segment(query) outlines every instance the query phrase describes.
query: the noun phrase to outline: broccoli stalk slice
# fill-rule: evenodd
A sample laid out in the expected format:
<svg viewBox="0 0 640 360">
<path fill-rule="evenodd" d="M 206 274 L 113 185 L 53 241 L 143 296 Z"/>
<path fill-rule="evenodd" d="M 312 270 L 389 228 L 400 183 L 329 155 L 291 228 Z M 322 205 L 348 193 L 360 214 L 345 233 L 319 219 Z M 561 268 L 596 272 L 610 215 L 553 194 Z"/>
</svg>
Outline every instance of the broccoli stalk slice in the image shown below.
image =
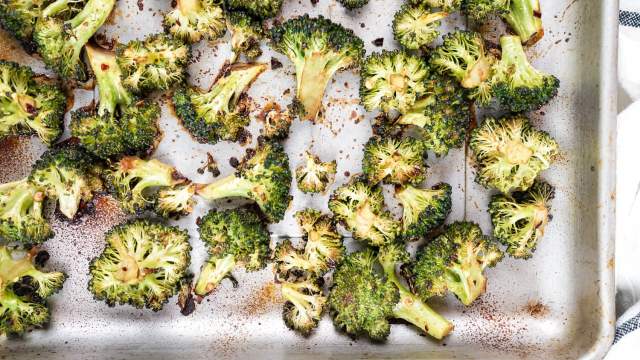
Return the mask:
<svg viewBox="0 0 640 360">
<path fill-rule="evenodd" d="M 535 43 L 544 36 L 544 30 L 541 15 L 541 10 L 539 0 L 510 0 L 510 11 L 507 13 L 502 15 L 505 20 L 520 38 L 522 43 L 531 45 Z"/>
<path fill-rule="evenodd" d="M 79 2 L 76 0 L 57 0 L 46 6 L 42 12 L 42 17 L 44 18 L 56 16 L 62 12 L 67 11 L 69 8 L 70 3 Z"/>
<path fill-rule="evenodd" d="M 129 105 L 134 101 L 131 95 L 125 88 L 121 80 L 122 76 L 121 70 L 117 63 L 115 53 L 96 46 L 88 45 L 86 47 L 87 56 L 91 67 L 96 77 L 99 90 L 100 100 L 98 113 L 103 116 L 105 113 L 114 114 L 116 107 Z"/>
<path fill-rule="evenodd" d="M 206 296 L 216 289 L 223 279 L 227 278 L 236 265 L 236 261 L 234 255 L 230 254 L 220 258 L 213 257 L 204 265 L 198 278 L 194 290 L 196 295 L 202 296 Z"/>
<path fill-rule="evenodd" d="M 215 182 L 204 186 L 205 187 L 200 186 L 197 190 L 197 194 L 207 200 L 212 201 L 230 197 L 238 197 L 250 199 L 254 199 L 254 191 L 258 190 L 259 186 L 248 180 L 232 175 L 231 175 Z"/>
<path fill-rule="evenodd" d="M 396 124 L 401 125 L 411 125 L 416 126 L 422 128 L 427 125 L 428 118 L 424 115 L 424 111 L 430 106 L 436 103 L 436 98 L 433 96 L 429 96 L 417 100 L 413 107 L 408 111 L 400 116 L 395 122 Z"/>
</svg>

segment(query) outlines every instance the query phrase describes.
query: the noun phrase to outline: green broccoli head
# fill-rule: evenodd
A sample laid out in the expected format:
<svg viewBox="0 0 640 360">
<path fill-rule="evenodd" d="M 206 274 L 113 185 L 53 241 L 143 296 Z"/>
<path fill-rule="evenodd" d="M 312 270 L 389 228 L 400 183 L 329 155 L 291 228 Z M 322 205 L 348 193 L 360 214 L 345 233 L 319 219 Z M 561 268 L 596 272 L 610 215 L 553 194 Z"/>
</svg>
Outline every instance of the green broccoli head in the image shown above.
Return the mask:
<svg viewBox="0 0 640 360">
<path fill-rule="evenodd" d="M 73 145 L 68 145 L 55 148 L 45 152 L 33 166 L 29 179 L 30 183 L 39 188 L 51 199 L 57 199 L 58 207 L 61 213 L 70 219 L 74 218 L 82 204 L 92 200 L 94 192 L 100 188 L 101 184 L 94 171 L 93 158 L 80 147 Z"/>
<path fill-rule="evenodd" d="M 52 144 L 62 135 L 63 125 L 63 119 L 66 108 L 66 96 L 58 86 L 37 82 L 35 73 L 27 66 L 22 66 L 12 62 L 0 60 L 0 139 L 12 135 L 37 135 L 47 146 Z"/>
<path fill-rule="evenodd" d="M 28 179 L 21 180 L 4 184 L 0 184 L 0 237 L 10 241 L 16 241 L 28 244 L 36 243 L 41 243 L 53 236 L 53 232 L 43 213 L 46 196 L 44 192 L 36 186 L 28 182 Z"/>
<path fill-rule="evenodd" d="M 113 227 L 106 235 L 106 246 L 102 253 L 90 263 L 90 278 L 88 287 L 96 299 L 104 301 L 110 306 L 129 304 L 137 308 L 145 307 L 157 311 L 161 310 L 170 297 L 177 294 L 182 280 L 187 274 L 191 248 L 187 231 L 166 225 L 153 223 L 147 220 L 136 220 Z"/>
<path fill-rule="evenodd" d="M 426 150 L 421 141 L 410 138 L 396 139 L 388 137 L 384 138 L 378 137 L 372 137 L 364 147 L 363 172 L 372 184 L 377 184 L 381 182 L 392 184 L 418 184 L 425 180 L 426 176 L 427 168 L 425 161 L 427 157 Z"/>
<path fill-rule="evenodd" d="M 233 10 L 241 10 L 246 12 L 252 16 L 257 18 L 264 19 L 275 17 L 279 12 L 283 4 L 283 0 L 227 0 L 226 3 L 229 8 Z"/>
<path fill-rule="evenodd" d="M 336 219 L 342 223 L 348 230 L 352 232 L 355 239 L 366 243 L 373 246 L 381 246 L 394 240 L 398 234 L 400 229 L 400 225 L 385 208 L 384 198 L 380 187 L 369 185 L 365 179 L 356 176 L 350 183 L 346 184 L 335 190 L 330 199 L 329 204 L 329 208 L 333 213 Z"/>
<path fill-rule="evenodd" d="M 452 203 L 451 197 L 452 189 L 450 185 L 445 183 L 441 183 L 432 187 L 431 189 L 423 189 L 410 186 L 398 187 L 395 192 L 396 196 L 403 208 L 402 233 L 402 237 L 407 241 L 415 241 L 424 238 L 429 232 L 442 225 L 451 211 Z"/>
<path fill-rule="evenodd" d="M 35 52 L 35 46 L 32 39 L 34 28 L 38 19 L 42 16 L 43 11 L 49 1 L 45 0 L 5 0 L 0 3 L 0 26 L 11 34 L 22 43 L 23 47 L 30 53 Z"/>
<path fill-rule="evenodd" d="M 484 273 L 485 268 L 494 266 L 502 259 L 503 254 L 500 250 L 488 237 L 483 235 L 481 229 L 477 224 L 468 222 L 457 222 L 448 226 L 444 233 L 428 244 L 418 253 L 416 262 L 413 271 L 415 279 L 415 288 L 418 295 L 425 300 L 434 296 L 444 296 L 449 290 L 465 305 L 469 305 L 486 291 L 487 279 Z"/>
<path fill-rule="evenodd" d="M 329 215 L 314 209 L 306 209 L 297 212 L 295 215 L 298 224 L 304 233 L 305 243 L 304 254 L 315 270 L 315 274 L 319 276 L 327 272 L 338 264 L 346 252 L 342 237 L 338 232 L 335 219 Z"/>
<path fill-rule="evenodd" d="M 81 10 L 71 18 L 66 21 L 57 17 L 45 15 L 37 22 L 33 36 L 38 47 L 38 51 L 47 66 L 55 71 L 61 77 L 66 80 L 86 81 L 87 73 L 81 57 L 83 48 L 95 33 L 106 21 L 115 5 L 116 0 L 88 0 Z M 60 4 L 63 9 L 71 6 L 75 2 L 57 1 L 56 4 Z M 61 8 L 51 12 L 60 12 Z"/>
<path fill-rule="evenodd" d="M 142 40 L 135 40 L 125 44 L 118 44 L 116 51 L 118 64 L 122 72 L 122 83 L 131 91 L 137 93 L 144 93 L 157 90 L 166 90 L 173 86 L 184 82 L 186 78 L 186 68 L 190 59 L 190 47 L 180 40 L 163 34 L 154 34 Z"/>
<path fill-rule="evenodd" d="M 137 157 L 124 157 L 112 165 L 105 176 L 110 190 L 119 201 L 122 208 L 129 213 L 137 213 L 147 210 L 152 210 L 162 216 L 183 215 L 191 210 L 193 203 L 194 185 L 189 189 L 189 180 L 182 176 L 175 168 L 156 159 L 144 160 Z"/>
<path fill-rule="evenodd" d="M 359 8 L 363 7 L 368 4 L 369 0 L 338 0 L 344 7 L 350 10 L 358 9 Z"/>
<path fill-rule="evenodd" d="M 176 38 L 188 43 L 195 43 L 203 39 L 208 40 L 214 40 L 223 36 L 226 31 L 224 13 L 222 7 L 214 0 L 175 0 L 175 9 L 164 15 L 164 26 L 166 31 Z"/>
<path fill-rule="evenodd" d="M 492 15 L 503 15 L 509 12 L 509 6 L 512 0 L 465 0 L 462 5 L 462 9 L 467 17 L 473 20 L 482 22 Z"/>
<path fill-rule="evenodd" d="M 337 169 L 337 163 L 335 160 L 330 162 L 322 162 L 319 157 L 308 151 L 305 154 L 305 161 L 303 164 L 296 168 L 295 173 L 298 187 L 302 192 L 309 193 L 324 193 L 327 189 L 334 181 Z"/>
<path fill-rule="evenodd" d="M 418 5 L 427 6 L 433 8 L 437 8 L 450 13 L 460 10 L 461 6 L 462 6 L 463 0 L 409 0 L 409 3 L 413 5 Z"/>
<path fill-rule="evenodd" d="M 502 51 L 502 58 L 495 65 L 492 79 L 494 95 L 499 101 L 513 112 L 526 112 L 536 110 L 546 104 L 557 95 L 560 82 L 556 77 L 538 70 L 531 65 L 528 60 L 521 42 L 519 36 L 503 36 L 500 40 Z"/>
<path fill-rule="evenodd" d="M 322 278 L 311 278 L 298 282 L 286 282 L 281 284 L 281 294 L 285 301 L 283 308 L 283 319 L 287 327 L 300 333 L 304 336 L 308 336 L 317 327 L 326 306 L 327 298 L 323 293 L 322 284 Z"/>
<path fill-rule="evenodd" d="M 244 129 L 250 122 L 244 94 L 255 79 L 267 69 L 267 65 L 260 63 L 252 64 L 237 64 L 225 66 L 221 71 L 219 77 L 210 90 L 205 92 L 194 88 L 185 88 L 179 89 L 174 93 L 173 102 L 176 114 L 190 133 L 199 141 L 203 143 L 215 143 L 220 140 L 237 141 L 242 134 Z"/>
<path fill-rule="evenodd" d="M 484 41 L 481 35 L 475 32 L 458 30 L 443 37 L 443 44 L 436 48 L 433 53 L 430 61 L 435 70 L 440 72 L 449 74 L 459 81 L 463 87 L 470 90 L 470 97 L 482 105 L 489 103 L 492 97 L 491 77 L 492 69 L 495 59 L 491 54 L 486 51 Z"/>
<path fill-rule="evenodd" d="M 551 202 L 555 194 L 554 186 L 542 181 L 536 181 L 526 192 L 515 192 L 511 195 L 497 195 L 493 196 L 489 209 L 494 228 L 494 236 L 507 247 L 507 253 L 516 258 L 528 259 L 532 256 L 539 241 L 544 235 L 545 229 L 551 219 Z"/>
<path fill-rule="evenodd" d="M 312 18 L 308 14 L 289 20 L 271 30 L 271 45 L 275 50 L 288 56 L 295 66 L 297 85 L 296 99 L 301 108 L 303 117 L 308 120 L 315 120 L 322 106 L 322 100 L 329 82 L 335 73 L 339 71 L 357 67 L 365 53 L 363 41 L 350 30 L 323 17 Z"/>
<path fill-rule="evenodd" d="M 450 14 L 446 12 L 433 12 L 429 7 L 423 6 L 413 6 L 409 4 L 405 4 L 394 16 L 393 27 L 394 38 L 400 43 L 402 47 L 408 50 L 418 50 L 427 46 L 437 39 L 440 33 L 439 28 L 441 24 L 441 20 L 447 17 Z"/>
<path fill-rule="evenodd" d="M 260 131 L 262 136 L 268 139 L 278 140 L 287 138 L 293 121 L 293 114 L 287 109 L 282 109 L 278 103 L 272 102 L 266 104 L 262 110 L 259 118 L 263 123 L 263 129 Z"/>
<path fill-rule="evenodd" d="M 416 127 L 420 129 L 416 134 L 426 149 L 432 151 L 438 156 L 446 156 L 451 149 L 462 147 L 465 141 L 471 115 L 471 107 L 469 103 L 467 91 L 459 85 L 457 81 L 449 76 L 437 73 L 433 73 L 425 83 L 426 89 L 425 94 L 410 110 L 403 114 L 390 125 L 399 125 Z"/>
<path fill-rule="evenodd" d="M 559 154 L 559 147 L 556 141 L 547 133 L 536 129 L 531 125 L 528 118 L 523 115 L 516 115 L 511 117 L 499 118 L 486 118 L 482 124 L 472 132 L 470 140 L 470 147 L 475 157 L 477 172 L 476 181 L 484 186 L 496 188 L 505 194 L 515 190 L 526 190 L 531 186 L 540 172 L 548 168 Z"/>
<path fill-rule="evenodd" d="M 292 177 L 288 157 L 282 145 L 275 142 L 261 141 L 256 149 L 248 150 L 247 154 L 238 167 L 236 173 L 210 184 L 197 186 L 197 194 L 207 200 L 211 201 L 225 198 L 238 197 L 253 200 L 260 208 L 270 222 L 277 222 L 282 220 L 291 200 L 290 192 Z"/>
<path fill-rule="evenodd" d="M 254 19 L 242 12 L 233 12 L 228 15 L 227 22 L 227 26 L 231 33 L 231 46 L 234 53 L 234 61 L 242 54 L 244 54 L 248 60 L 253 60 L 261 55 L 262 51 L 260 47 L 260 42 L 265 35 L 262 22 Z"/>
<path fill-rule="evenodd" d="M 223 279 L 232 276 L 231 271 L 238 266 L 242 266 L 249 271 L 257 271 L 264 268 L 268 259 L 270 239 L 268 230 L 257 212 L 250 208 L 241 208 L 230 210 L 220 211 L 212 210 L 197 223 L 201 239 L 207 246 L 210 256 L 209 260 L 202 268 L 194 289 L 196 295 L 205 296 L 214 291 Z"/>
<path fill-rule="evenodd" d="M 34 249 L 21 256 L 15 251 L 5 246 L 0 246 L 0 335 L 20 336 L 34 328 L 41 328 L 49 322 L 50 313 L 45 300 L 61 289 L 66 278 L 66 274 L 59 272 L 43 272 L 34 265 L 38 252 Z"/>
<path fill-rule="evenodd" d="M 375 53 L 366 58 L 362 66 L 361 75 L 360 98 L 365 108 L 369 111 L 379 109 L 385 112 L 396 110 L 404 112 L 411 108 L 419 97 L 425 92 L 424 82 L 429 74 L 429 69 L 426 62 L 418 56 L 402 51 L 386 51 Z"/>
</svg>

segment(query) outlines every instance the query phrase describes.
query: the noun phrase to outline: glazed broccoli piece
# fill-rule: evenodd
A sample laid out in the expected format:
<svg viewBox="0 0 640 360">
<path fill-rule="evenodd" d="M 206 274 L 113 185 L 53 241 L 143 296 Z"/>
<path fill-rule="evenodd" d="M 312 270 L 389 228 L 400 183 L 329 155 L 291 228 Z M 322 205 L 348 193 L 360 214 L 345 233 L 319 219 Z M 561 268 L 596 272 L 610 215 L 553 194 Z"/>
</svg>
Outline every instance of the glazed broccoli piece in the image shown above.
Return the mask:
<svg viewBox="0 0 640 360">
<path fill-rule="evenodd" d="M 555 76 L 543 72 L 533 67 L 529 62 L 523 48 L 519 36 L 503 36 L 500 40 L 502 51 L 502 58 L 495 65 L 492 79 L 494 95 L 502 104 L 513 112 L 524 112 L 536 110 L 546 104 L 557 95 L 560 82 Z"/>
<path fill-rule="evenodd" d="M 407 241 L 416 241 L 422 239 L 431 231 L 437 227 L 442 225 L 451 211 L 452 203 L 451 197 L 452 189 L 450 185 L 445 183 L 441 183 L 432 187 L 431 189 L 423 189 L 414 187 L 410 185 L 396 188 L 395 194 L 403 208 L 402 233 L 402 237 Z"/>
<path fill-rule="evenodd" d="M 449 14 L 443 11 L 439 12 L 435 12 L 426 6 L 413 6 L 409 4 L 405 4 L 394 16 L 393 25 L 393 30 L 394 38 L 400 43 L 403 48 L 410 50 L 416 50 L 424 48 L 436 40 L 440 33 L 439 29 L 442 19 L 446 18 Z"/>
<path fill-rule="evenodd" d="M 527 190 L 533 183 L 540 172 L 547 169 L 559 154 L 559 147 L 556 141 L 547 133 L 536 129 L 531 125 L 528 118 L 523 115 L 517 115 L 498 119 L 487 117 L 480 126 L 472 132 L 470 140 L 470 147 L 475 158 L 477 170 L 476 181 L 483 186 L 495 188 L 506 194 L 512 191 Z"/>
<path fill-rule="evenodd" d="M 242 266 L 249 271 L 258 271 L 265 267 L 268 259 L 270 239 L 268 230 L 257 212 L 249 208 L 220 211 L 212 210 L 199 221 L 198 226 L 201 240 L 207 245 L 210 257 L 206 264 L 202 268 L 194 289 L 196 295 L 205 296 L 215 290 L 222 280 L 228 277 L 232 277 L 231 273 L 234 268 Z"/>
<path fill-rule="evenodd" d="M 477 224 L 468 222 L 457 222 L 448 226 L 444 233 L 428 244 L 418 253 L 416 262 L 413 270 L 416 292 L 423 300 L 435 296 L 444 296 L 449 290 L 465 305 L 469 305 L 486 291 L 487 281 L 484 271 L 488 267 L 493 267 L 502 259 L 503 254 L 497 246 L 485 235 Z"/>
<path fill-rule="evenodd" d="M 553 186 L 543 181 L 537 181 L 525 192 L 515 192 L 511 195 L 496 195 L 492 198 L 489 209 L 494 227 L 494 236 L 507 247 L 507 253 L 514 257 L 525 259 L 530 258 L 535 250 L 538 242 L 543 236 L 547 225 L 551 218 L 551 202 L 556 194 Z"/>
<path fill-rule="evenodd" d="M 195 43 L 203 39 L 208 40 L 214 40 L 223 36 L 226 31 L 225 20 L 222 7 L 214 0 L 175 0 L 175 9 L 164 15 L 164 24 L 165 30 L 176 38 L 189 43 Z"/>
<path fill-rule="evenodd" d="M 428 64 L 421 57 L 402 51 L 386 51 L 375 53 L 365 59 L 361 69 L 361 76 L 360 97 L 363 105 L 369 112 L 378 109 L 386 113 L 395 110 L 404 112 L 411 108 L 419 97 L 425 92 L 424 82 L 429 74 Z"/>
<path fill-rule="evenodd" d="M 80 208 L 81 204 L 85 204 L 92 200 L 94 192 L 100 189 L 101 183 L 95 172 L 92 157 L 79 147 L 74 145 L 68 145 L 49 150 L 43 154 L 39 160 L 34 164 L 29 178 L 29 182 L 44 192 L 46 196 L 57 201 L 60 212 L 68 218 L 73 219 Z"/>
<path fill-rule="evenodd" d="M 268 68 L 266 64 L 256 63 L 254 64 L 243 64 L 225 65 L 221 71 L 218 79 L 209 91 L 202 91 L 196 88 L 181 88 L 174 93 L 173 102 L 176 114 L 190 133 L 200 142 L 213 144 L 221 140 L 237 141 L 250 121 L 248 114 L 245 92 L 256 78 Z"/>
<path fill-rule="evenodd" d="M 384 198 L 380 187 L 369 185 L 364 178 L 356 177 L 350 183 L 346 184 L 335 190 L 330 199 L 329 204 L 329 208 L 333 213 L 336 219 L 342 223 L 348 231 L 352 232 L 355 239 L 366 243 L 373 246 L 381 246 L 394 240 L 398 234 L 400 229 L 400 225 L 385 208 Z"/>
<path fill-rule="evenodd" d="M 415 126 L 421 129 L 417 135 L 426 149 L 432 151 L 438 156 L 446 156 L 451 149 L 462 147 L 465 141 L 471 115 L 471 109 L 466 91 L 455 79 L 443 74 L 433 73 L 425 83 L 425 96 L 417 101 L 413 107 L 394 121 L 393 125 Z"/>
<path fill-rule="evenodd" d="M 115 5 L 116 0 L 88 0 L 81 10 L 73 17 L 65 21 L 59 18 L 46 15 L 47 11 L 37 23 L 33 36 L 38 47 L 38 51 L 47 66 L 52 69 L 61 77 L 66 80 L 86 81 L 87 77 L 87 72 L 82 60 L 82 50 L 95 33 L 106 21 Z M 57 4 L 64 8 L 71 6 L 75 1 L 56 1 L 51 6 Z"/>
<path fill-rule="evenodd" d="M 285 301 L 283 309 L 283 319 L 287 327 L 291 329 L 299 332 L 304 336 L 308 336 L 317 327 L 325 308 L 327 301 L 327 297 L 323 294 L 322 283 L 322 278 L 311 278 L 298 282 L 286 282 L 281 284 L 281 294 Z"/>
<path fill-rule="evenodd" d="M 129 304 L 137 308 L 148 308 L 154 311 L 160 311 L 171 296 L 177 294 L 182 280 L 187 275 L 191 248 L 187 231 L 178 228 L 143 220 L 135 220 L 130 222 L 116 226 L 105 234 L 106 245 L 102 253 L 91 261 L 89 272 L 91 276 L 88 287 L 96 299 L 104 301 L 110 306 Z"/>
<path fill-rule="evenodd" d="M 233 12 L 228 15 L 227 22 L 227 26 L 231 33 L 231 45 L 234 55 L 231 62 L 235 62 L 239 58 L 240 54 L 244 54 L 248 60 L 253 60 L 261 55 L 262 51 L 260 47 L 260 42 L 264 35 L 263 24 L 259 21 L 255 20 L 246 14 L 241 12 Z"/>
<path fill-rule="evenodd" d="M 427 6 L 433 8 L 437 8 L 450 13 L 460 10 L 461 6 L 462 6 L 463 0 L 409 0 L 409 3 L 413 5 L 420 5 Z"/>
<path fill-rule="evenodd" d="M 236 173 L 210 184 L 197 186 L 197 194 L 207 200 L 211 201 L 225 198 L 236 197 L 251 199 L 257 204 L 270 222 L 277 222 L 282 220 L 291 200 L 290 192 L 292 176 L 289 166 L 289 159 L 282 146 L 276 142 L 264 141 L 259 143 L 256 149 L 248 150 L 247 154 L 238 167 Z"/>
<path fill-rule="evenodd" d="M 227 0 L 226 2 L 228 7 L 233 10 L 241 10 L 246 12 L 252 16 L 257 18 L 264 19 L 275 17 L 279 12 L 283 4 L 283 0 Z"/>
<path fill-rule="evenodd" d="M 18 181 L 2 184 L 0 184 L 0 237 L 10 241 L 16 241 L 29 244 L 36 243 L 41 243 L 53 236 L 53 231 L 45 218 L 43 213 L 46 197 L 45 193 L 37 187 L 29 183 L 27 178 Z"/>
<path fill-rule="evenodd" d="M 475 32 L 458 30 L 443 37 L 443 44 L 436 48 L 431 57 L 431 64 L 436 71 L 449 74 L 459 81 L 464 88 L 470 89 L 470 97 L 482 105 L 489 103 L 492 97 L 491 78 L 491 73 L 495 58 L 491 54 L 486 51 L 484 41 L 481 35 Z"/>
<path fill-rule="evenodd" d="M 10 249 L 6 246 L 0 246 L 0 335 L 20 336 L 34 328 L 41 328 L 49 322 L 50 314 L 46 300 L 62 288 L 66 275 L 60 272 L 43 272 L 36 267 L 36 260 L 40 254 L 47 256 L 46 252 L 39 253 L 33 249 L 19 258 L 16 251 Z"/>
<path fill-rule="evenodd" d="M 339 71 L 357 67 L 364 55 L 364 42 L 351 31 L 323 17 L 310 18 L 307 14 L 287 21 L 271 30 L 271 45 L 275 50 L 284 54 L 294 63 L 297 81 L 297 89 L 296 96 L 302 114 L 306 120 L 315 120 L 322 106 L 322 100 L 327 87 L 334 74 Z"/>
<path fill-rule="evenodd" d="M 191 212 L 194 203 L 195 185 L 193 185 L 172 166 L 155 159 L 145 160 L 135 157 L 125 157 L 113 164 L 105 176 L 109 189 L 119 201 L 122 208 L 129 213 L 137 213 L 147 210 L 151 210 L 162 216 L 167 217 L 185 215 Z"/>
<path fill-rule="evenodd" d="M 263 121 L 263 128 L 261 131 L 261 135 L 268 139 L 278 140 L 287 138 L 293 121 L 293 116 L 289 110 L 290 109 L 282 109 L 278 103 L 272 102 L 266 104 L 258 118 Z"/>
<path fill-rule="evenodd" d="M 523 44 L 533 45 L 544 36 L 544 30 L 541 15 L 541 10 L 539 0 L 465 0 L 464 10 L 468 17 L 476 21 L 483 21 L 491 15 L 497 15 L 503 18 L 509 25 L 515 34 L 519 37 Z"/>
<path fill-rule="evenodd" d="M 150 153 L 160 139 L 160 132 L 157 123 L 161 113 L 161 109 L 157 103 L 145 100 L 136 101 L 130 92 L 125 88 L 121 78 L 121 72 L 114 53 L 92 45 L 86 45 L 87 57 L 97 81 L 100 97 L 98 106 L 92 105 L 72 112 L 71 117 L 70 129 L 73 136 L 79 139 L 80 143 L 87 151 L 100 158 L 105 159 L 125 154 L 130 155 L 143 155 Z"/>
<path fill-rule="evenodd" d="M 306 150 L 305 155 L 305 162 L 296 168 L 295 173 L 299 189 L 305 193 L 324 193 L 327 189 L 334 181 L 337 169 L 337 163 L 335 160 L 330 162 L 322 162 L 319 157 Z"/>
<path fill-rule="evenodd" d="M 338 0 L 344 7 L 350 10 L 352 10 L 360 8 L 365 6 L 370 1 L 368 0 Z"/>
<path fill-rule="evenodd" d="M 13 62 L 0 60 L 0 140 L 11 135 L 37 135 L 45 144 L 50 145 L 56 141 L 62 133 L 63 127 L 63 119 L 66 108 L 66 96 L 58 86 L 40 82 L 36 80 L 36 76 L 30 68 Z"/>
<path fill-rule="evenodd" d="M 368 249 L 348 255 L 337 269 L 334 275 L 334 284 L 331 289 L 328 302 L 333 319 L 335 325 L 343 330 L 348 334 L 354 336 L 365 335 L 376 341 L 384 341 L 390 333 L 390 326 L 389 321 L 396 318 L 402 319 L 416 326 L 424 332 L 437 339 L 442 339 L 452 331 L 453 325 L 407 289 L 396 274 L 396 267 L 408 261 L 409 255 L 399 244 L 391 244 L 381 249 L 377 257 L 383 269 L 383 274 L 376 270 L 376 255 L 372 250 Z"/>
<path fill-rule="evenodd" d="M 427 169 L 426 161 L 427 155 L 426 150 L 421 141 L 410 138 L 397 139 L 391 138 L 372 137 L 364 146 L 363 172 L 372 184 L 377 184 L 380 182 L 391 184 L 418 184 L 425 180 Z"/>
<path fill-rule="evenodd" d="M 144 93 L 157 90 L 166 90 L 173 86 L 184 82 L 186 78 L 186 68 L 190 59 L 190 47 L 181 41 L 163 34 L 148 35 L 144 40 L 133 40 L 126 44 L 118 44 L 116 51 L 118 64 L 122 72 L 122 83 L 126 88 L 135 93 Z"/>
</svg>

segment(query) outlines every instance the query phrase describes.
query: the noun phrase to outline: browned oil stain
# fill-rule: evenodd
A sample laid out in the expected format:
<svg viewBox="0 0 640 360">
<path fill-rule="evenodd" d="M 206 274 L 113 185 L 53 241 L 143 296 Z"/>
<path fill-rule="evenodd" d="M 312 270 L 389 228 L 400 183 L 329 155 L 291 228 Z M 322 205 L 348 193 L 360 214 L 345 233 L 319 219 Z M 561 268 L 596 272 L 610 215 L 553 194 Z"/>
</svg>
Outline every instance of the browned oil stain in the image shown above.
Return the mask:
<svg viewBox="0 0 640 360">
<path fill-rule="evenodd" d="M 8 137 L 0 141 L 0 166 L 3 170 L 0 175 L 0 182 L 4 182 L 13 181 L 28 175 L 32 163 L 34 159 L 30 143 L 30 138 L 26 137 Z"/>
<path fill-rule="evenodd" d="M 560 17 L 560 21 L 564 21 L 564 18 L 569 9 L 579 0 L 574 0 L 566 6 L 562 13 Z"/>
<path fill-rule="evenodd" d="M 615 269 L 615 257 L 614 259 L 613 257 L 609 259 L 607 263 L 607 267 L 610 271 L 611 270 Z"/>
<path fill-rule="evenodd" d="M 548 306 L 539 301 L 530 301 L 525 305 L 524 309 L 527 314 L 534 318 L 542 318 L 546 317 L 550 314 L 550 310 Z"/>
<path fill-rule="evenodd" d="M 250 317 L 258 316 L 266 313 L 273 309 L 275 305 L 281 303 L 282 301 L 280 294 L 276 286 L 273 282 L 269 282 L 261 287 L 256 293 L 256 294 L 249 298 L 243 306 L 243 310 L 242 314 L 245 316 Z"/>
</svg>

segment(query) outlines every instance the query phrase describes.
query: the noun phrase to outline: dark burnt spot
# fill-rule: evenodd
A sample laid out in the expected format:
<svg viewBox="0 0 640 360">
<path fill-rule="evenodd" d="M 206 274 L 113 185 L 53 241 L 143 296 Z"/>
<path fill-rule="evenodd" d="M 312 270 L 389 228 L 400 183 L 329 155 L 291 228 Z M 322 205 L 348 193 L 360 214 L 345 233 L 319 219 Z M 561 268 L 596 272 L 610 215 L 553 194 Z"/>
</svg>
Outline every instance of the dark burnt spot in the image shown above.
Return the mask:
<svg viewBox="0 0 640 360">
<path fill-rule="evenodd" d="M 280 61 L 275 58 L 272 57 L 270 61 L 272 71 L 283 67 L 283 65 Z"/>
<path fill-rule="evenodd" d="M 46 251 L 44 250 L 40 250 L 36 255 L 34 261 L 35 264 L 40 267 L 43 267 L 50 258 L 50 254 Z"/>
<path fill-rule="evenodd" d="M 382 47 L 384 44 L 384 38 L 377 38 L 372 42 L 374 46 L 378 47 Z"/>
<path fill-rule="evenodd" d="M 229 160 L 229 164 L 234 168 L 236 168 L 238 167 L 240 163 L 238 159 L 235 157 L 231 157 Z"/>
</svg>

